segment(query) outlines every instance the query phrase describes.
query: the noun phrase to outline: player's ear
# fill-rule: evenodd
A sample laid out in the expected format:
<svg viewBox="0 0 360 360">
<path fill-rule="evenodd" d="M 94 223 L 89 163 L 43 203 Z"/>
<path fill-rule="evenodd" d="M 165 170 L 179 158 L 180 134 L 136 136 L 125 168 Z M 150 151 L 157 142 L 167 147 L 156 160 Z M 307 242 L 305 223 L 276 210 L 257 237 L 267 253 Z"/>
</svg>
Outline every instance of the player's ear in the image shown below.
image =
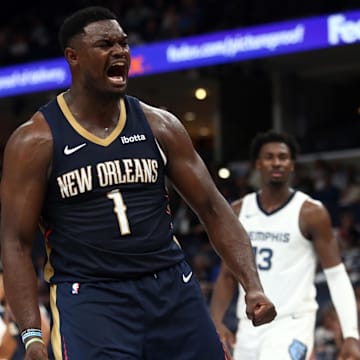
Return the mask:
<svg viewBox="0 0 360 360">
<path fill-rule="evenodd" d="M 68 47 L 64 50 L 64 55 L 66 59 L 70 65 L 73 65 L 77 63 L 77 59 L 78 59 L 76 50 L 72 48 Z"/>
<path fill-rule="evenodd" d="M 260 161 L 261 160 L 257 159 L 253 162 L 253 167 L 256 171 L 257 170 L 260 168 Z"/>
</svg>

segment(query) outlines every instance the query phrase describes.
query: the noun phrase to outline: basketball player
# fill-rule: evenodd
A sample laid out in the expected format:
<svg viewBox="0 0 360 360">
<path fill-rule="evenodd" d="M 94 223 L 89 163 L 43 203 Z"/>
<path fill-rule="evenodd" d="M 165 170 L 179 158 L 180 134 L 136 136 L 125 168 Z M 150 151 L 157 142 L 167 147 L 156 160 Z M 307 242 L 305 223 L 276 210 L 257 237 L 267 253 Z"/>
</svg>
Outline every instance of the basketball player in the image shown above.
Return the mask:
<svg viewBox="0 0 360 360">
<path fill-rule="evenodd" d="M 1 233 L 5 288 L 8 300 L 21 329 L 26 351 L 26 360 L 39 360 L 48 358 L 42 339 L 37 294 L 36 278 L 31 261 L 31 247 L 40 217 L 46 240 L 48 259 L 44 275 L 51 285 L 52 332 L 51 341 L 55 359 L 90 360 L 161 360 L 217 360 L 225 358 L 223 348 L 206 307 L 202 293 L 181 249 L 173 237 L 171 215 L 165 181 L 166 175 L 197 214 L 204 225 L 214 246 L 246 290 L 248 316 L 256 326 L 270 322 L 276 315 L 275 308 L 265 295 L 260 282 L 249 239 L 227 202 L 216 188 L 204 164 L 196 152 L 186 131 L 177 118 L 169 112 L 155 108 L 125 94 L 130 64 L 130 52 L 126 34 L 113 13 L 101 7 L 90 7 L 78 11 L 66 19 L 60 30 L 59 38 L 72 74 L 72 86 L 38 110 L 28 122 L 21 126 L 12 134 L 5 148 L 1 194 L 2 208 Z"/>
<path fill-rule="evenodd" d="M 336 240 L 333 234 L 328 212 L 322 204 L 300 191 L 296 191 L 289 186 L 297 151 L 297 144 L 287 135 L 271 131 L 259 134 L 253 139 L 251 147 L 251 159 L 260 176 L 260 190 L 249 194 L 233 203 L 233 208 L 250 237 L 262 283 L 267 294 L 274 303 L 278 314 L 276 319 L 271 323 L 259 328 L 253 327 L 246 317 L 246 304 L 240 287 L 237 309 L 239 324 L 236 338 L 225 326 L 222 321 L 228 305 L 235 293 L 238 283 L 227 265 L 223 264 L 215 285 L 211 303 L 211 315 L 223 340 L 231 347 L 235 342 L 234 355 L 235 360 L 290 360 L 306 360 L 311 356 L 313 346 L 316 311 L 318 307 L 315 299 L 316 293 L 314 282 L 317 259 L 323 267 L 330 293 L 340 321 L 344 340 L 341 353 L 341 359 L 360 359 L 359 337 L 356 305 L 353 288 L 340 258 Z"/>
</svg>

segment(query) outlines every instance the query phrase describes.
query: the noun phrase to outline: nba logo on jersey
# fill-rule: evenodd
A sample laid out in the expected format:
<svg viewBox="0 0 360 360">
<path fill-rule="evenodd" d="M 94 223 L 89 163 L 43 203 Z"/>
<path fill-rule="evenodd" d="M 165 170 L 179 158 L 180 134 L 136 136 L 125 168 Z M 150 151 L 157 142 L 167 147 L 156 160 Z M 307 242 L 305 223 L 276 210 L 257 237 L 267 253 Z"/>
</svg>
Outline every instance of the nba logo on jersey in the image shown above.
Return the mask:
<svg viewBox="0 0 360 360">
<path fill-rule="evenodd" d="M 72 294 L 77 295 L 79 293 L 80 283 L 76 282 L 72 284 Z"/>
<path fill-rule="evenodd" d="M 294 339 L 292 343 L 289 347 L 289 353 L 291 357 L 292 360 L 305 360 L 307 351 L 307 346 L 298 340 Z"/>
</svg>

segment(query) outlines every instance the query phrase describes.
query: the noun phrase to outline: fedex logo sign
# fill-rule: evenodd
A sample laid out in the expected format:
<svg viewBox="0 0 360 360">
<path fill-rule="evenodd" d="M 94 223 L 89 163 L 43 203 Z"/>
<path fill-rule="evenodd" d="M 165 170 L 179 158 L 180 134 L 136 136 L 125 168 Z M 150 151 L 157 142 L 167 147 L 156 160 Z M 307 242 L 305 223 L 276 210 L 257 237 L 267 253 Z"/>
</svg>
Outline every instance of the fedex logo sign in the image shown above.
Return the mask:
<svg viewBox="0 0 360 360">
<path fill-rule="evenodd" d="M 338 15 L 333 15 L 328 17 L 327 21 L 328 27 L 328 42 L 332 45 L 337 45 L 341 43 L 350 44 L 360 41 L 360 19 L 356 20 L 348 20 L 345 16 L 341 14 L 336 14 Z"/>
</svg>

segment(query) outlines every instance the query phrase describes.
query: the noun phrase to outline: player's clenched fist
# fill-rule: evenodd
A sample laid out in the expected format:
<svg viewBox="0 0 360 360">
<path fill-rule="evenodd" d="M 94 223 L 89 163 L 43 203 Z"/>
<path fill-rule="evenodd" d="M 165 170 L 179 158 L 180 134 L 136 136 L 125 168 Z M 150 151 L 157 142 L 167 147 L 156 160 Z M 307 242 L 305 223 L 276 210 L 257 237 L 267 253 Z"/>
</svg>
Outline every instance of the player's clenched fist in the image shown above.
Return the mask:
<svg viewBox="0 0 360 360">
<path fill-rule="evenodd" d="M 245 297 L 246 307 L 246 312 L 247 316 L 252 322 L 254 326 L 257 326 L 271 322 L 277 315 L 276 310 L 274 305 L 265 295 L 262 291 L 248 291 Z"/>
<path fill-rule="evenodd" d="M 25 358 L 23 359 L 28 360 L 48 360 L 48 356 L 47 351 L 45 345 L 44 345 L 39 342 L 38 342 L 31 344 L 31 345 L 26 351 Z"/>
</svg>

